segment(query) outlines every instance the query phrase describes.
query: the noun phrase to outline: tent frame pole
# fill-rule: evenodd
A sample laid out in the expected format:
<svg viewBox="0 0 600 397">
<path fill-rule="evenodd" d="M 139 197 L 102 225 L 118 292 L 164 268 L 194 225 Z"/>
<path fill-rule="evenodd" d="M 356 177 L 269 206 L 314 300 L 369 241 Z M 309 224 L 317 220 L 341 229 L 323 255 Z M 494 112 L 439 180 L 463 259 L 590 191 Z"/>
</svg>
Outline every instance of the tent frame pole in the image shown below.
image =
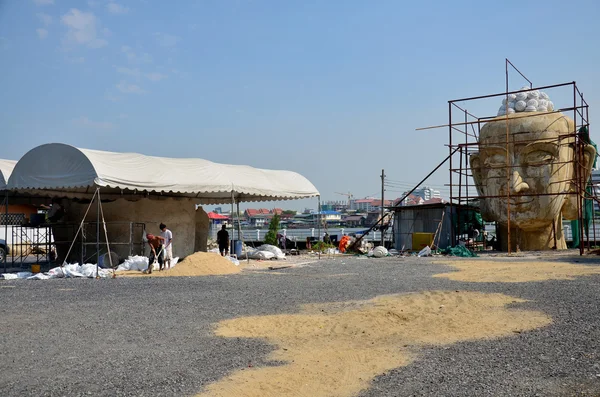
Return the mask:
<svg viewBox="0 0 600 397">
<path fill-rule="evenodd" d="M 318 225 L 318 240 L 316 241 L 320 242 L 321 240 L 321 198 L 319 194 L 318 199 L 317 219 Z M 320 260 L 321 256 L 321 250 L 318 250 L 318 257 Z"/>
<path fill-rule="evenodd" d="M 229 253 L 230 257 L 232 253 L 232 248 L 235 249 L 235 242 L 234 244 L 235 238 L 235 220 L 234 216 L 235 196 L 235 192 L 232 188 L 231 195 L 231 213 L 232 233 L 232 238 L 229 244 L 230 245 L 229 249 Z"/>
<path fill-rule="evenodd" d="M 4 204 L 5 208 L 4 227 L 4 239 L 6 247 L 6 251 L 5 253 L 3 263 L 4 261 L 4 273 L 8 272 L 7 271 L 7 267 L 8 247 L 8 238 L 7 240 L 8 234 L 8 199 L 9 195 L 8 194 L 8 190 L 5 191 Z M 1 222 L 0 222 L 1 225 L 3 223 Z"/>
<path fill-rule="evenodd" d="M 96 278 L 99 278 L 99 270 L 100 248 L 100 204 L 101 200 L 100 199 L 100 188 L 97 188 L 97 198 L 96 196 L 97 204 L 97 223 L 96 232 L 97 230 L 96 239 L 96 259 L 97 257 L 96 266 Z"/>
</svg>

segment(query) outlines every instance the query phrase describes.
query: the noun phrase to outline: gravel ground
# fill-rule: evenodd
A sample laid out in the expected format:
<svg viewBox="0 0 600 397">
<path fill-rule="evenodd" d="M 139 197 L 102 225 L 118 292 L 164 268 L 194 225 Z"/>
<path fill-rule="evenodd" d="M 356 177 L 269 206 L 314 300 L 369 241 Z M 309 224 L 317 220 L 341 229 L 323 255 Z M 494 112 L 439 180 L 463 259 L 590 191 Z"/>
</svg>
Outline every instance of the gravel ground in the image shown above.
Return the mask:
<svg viewBox="0 0 600 397">
<path fill-rule="evenodd" d="M 600 307 L 597 302 L 600 275 L 581 277 L 575 280 L 526 283 L 464 283 L 430 276 L 445 269 L 425 258 L 403 258 L 365 259 L 351 257 L 340 259 L 325 259 L 307 266 L 270 271 L 245 271 L 239 275 L 190 278 L 123 278 L 112 280 L 61 279 L 42 281 L 0 281 L 0 396 L 184 396 L 197 394 L 206 385 L 233 371 L 253 365 L 276 365 L 264 359 L 273 347 L 257 340 L 213 337 L 212 324 L 224 319 L 250 315 L 298 312 L 298 304 L 365 299 L 384 294 L 440 289 L 497 292 L 530 300 L 519 308 L 542 310 L 555 320 L 551 326 L 501 339 L 460 343 L 448 346 L 424 348 L 414 363 L 378 376 L 360 396 L 600 396 Z M 586 265 L 597 266 L 600 260 L 588 257 Z"/>
</svg>

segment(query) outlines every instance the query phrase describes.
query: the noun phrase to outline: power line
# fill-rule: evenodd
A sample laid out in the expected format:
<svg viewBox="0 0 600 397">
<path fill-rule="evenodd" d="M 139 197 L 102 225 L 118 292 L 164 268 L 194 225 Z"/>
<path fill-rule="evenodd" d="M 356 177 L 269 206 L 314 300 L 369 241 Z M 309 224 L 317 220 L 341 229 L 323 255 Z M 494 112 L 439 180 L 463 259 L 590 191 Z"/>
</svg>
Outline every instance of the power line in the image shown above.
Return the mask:
<svg viewBox="0 0 600 397">
<path fill-rule="evenodd" d="M 417 184 L 405 181 L 395 181 L 391 182 L 389 181 L 384 182 L 387 184 L 394 185 L 405 185 L 413 187 Z M 442 186 L 438 184 L 423 184 L 425 188 L 426 187 L 437 186 Z"/>
</svg>

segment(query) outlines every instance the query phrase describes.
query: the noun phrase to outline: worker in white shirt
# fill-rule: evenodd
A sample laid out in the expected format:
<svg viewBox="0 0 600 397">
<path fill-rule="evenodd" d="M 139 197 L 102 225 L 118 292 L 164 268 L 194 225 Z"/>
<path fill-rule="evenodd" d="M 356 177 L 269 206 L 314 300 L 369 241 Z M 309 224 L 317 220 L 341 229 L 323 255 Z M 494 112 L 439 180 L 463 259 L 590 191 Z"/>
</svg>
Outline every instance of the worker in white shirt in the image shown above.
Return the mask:
<svg viewBox="0 0 600 397">
<path fill-rule="evenodd" d="M 170 269 L 171 262 L 173 258 L 172 249 L 172 244 L 173 236 L 171 231 L 167 228 L 165 224 L 161 223 L 159 227 L 161 231 L 161 235 L 164 239 L 164 260 L 166 267 L 166 269 Z"/>
</svg>

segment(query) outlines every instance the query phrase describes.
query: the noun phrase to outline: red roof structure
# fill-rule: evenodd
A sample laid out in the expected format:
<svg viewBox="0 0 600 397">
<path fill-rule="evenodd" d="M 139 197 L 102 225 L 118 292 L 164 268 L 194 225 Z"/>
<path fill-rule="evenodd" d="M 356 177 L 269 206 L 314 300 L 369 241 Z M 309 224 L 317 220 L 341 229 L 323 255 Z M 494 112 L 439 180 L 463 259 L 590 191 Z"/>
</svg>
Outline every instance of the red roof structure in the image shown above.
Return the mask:
<svg viewBox="0 0 600 397">
<path fill-rule="evenodd" d="M 225 220 L 229 219 L 229 217 L 224 215 L 219 214 L 214 212 L 210 212 L 206 215 L 208 215 L 209 219 L 214 220 Z"/>
<path fill-rule="evenodd" d="M 246 216 L 251 217 L 253 217 L 261 215 L 270 215 L 271 213 L 268 209 L 262 208 L 260 209 L 246 209 L 245 212 Z"/>
</svg>

